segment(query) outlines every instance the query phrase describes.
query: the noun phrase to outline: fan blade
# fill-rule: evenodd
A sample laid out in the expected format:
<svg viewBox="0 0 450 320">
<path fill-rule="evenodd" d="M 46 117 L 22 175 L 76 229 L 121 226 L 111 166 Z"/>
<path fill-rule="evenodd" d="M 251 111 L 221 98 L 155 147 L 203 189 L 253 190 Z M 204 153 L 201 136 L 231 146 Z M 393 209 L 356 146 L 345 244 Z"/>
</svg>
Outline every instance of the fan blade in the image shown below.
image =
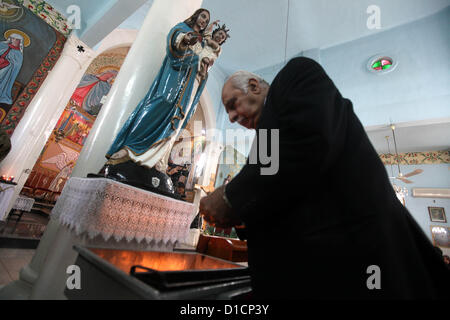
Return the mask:
<svg viewBox="0 0 450 320">
<path fill-rule="evenodd" d="M 408 184 L 413 183 L 413 182 L 409 180 L 404 178 L 405 177 L 397 177 L 398 180 L 403 181 L 403 182 Z"/>
<path fill-rule="evenodd" d="M 403 175 L 403 177 L 409 177 L 422 173 L 423 171 L 422 169 L 418 169 L 416 170 L 415 170 L 407 174 Z"/>
</svg>

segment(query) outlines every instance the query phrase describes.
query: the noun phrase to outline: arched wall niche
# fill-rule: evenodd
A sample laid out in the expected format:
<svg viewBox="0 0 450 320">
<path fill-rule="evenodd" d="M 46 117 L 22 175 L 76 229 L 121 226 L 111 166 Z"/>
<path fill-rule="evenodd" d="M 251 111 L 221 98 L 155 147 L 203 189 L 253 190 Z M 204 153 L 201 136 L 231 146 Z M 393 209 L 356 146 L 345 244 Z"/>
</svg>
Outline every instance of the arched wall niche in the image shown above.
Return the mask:
<svg viewBox="0 0 450 320">
<path fill-rule="evenodd" d="M 86 140 L 104 101 L 131 47 L 115 45 L 96 56 L 91 62 L 78 84 L 76 89 L 71 93 L 70 98 L 51 133 L 43 149 L 35 163 L 28 178 L 25 183 L 21 194 L 54 202 L 61 192 L 75 165 Z"/>
</svg>

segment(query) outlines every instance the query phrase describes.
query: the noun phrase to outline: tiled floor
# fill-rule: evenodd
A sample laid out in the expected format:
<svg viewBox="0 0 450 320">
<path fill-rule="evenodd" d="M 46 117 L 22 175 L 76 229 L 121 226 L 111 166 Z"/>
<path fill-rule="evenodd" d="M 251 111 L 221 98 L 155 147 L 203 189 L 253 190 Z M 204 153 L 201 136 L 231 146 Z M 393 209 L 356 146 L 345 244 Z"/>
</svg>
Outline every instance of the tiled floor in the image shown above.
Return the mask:
<svg viewBox="0 0 450 320">
<path fill-rule="evenodd" d="M 0 286 L 10 283 L 10 282 L 18 279 L 21 268 L 28 264 L 31 260 L 36 250 L 32 249 L 12 249 L 0 248 Z"/>
<path fill-rule="evenodd" d="M 12 218 L 11 221 L 4 222 L 0 222 L 0 233 L 4 235 L 31 238 L 39 239 L 42 235 L 45 230 L 47 223 L 48 225 L 49 218 L 38 214 L 34 213 L 25 212 L 22 217 L 20 221 L 16 227 L 15 217 Z"/>
</svg>

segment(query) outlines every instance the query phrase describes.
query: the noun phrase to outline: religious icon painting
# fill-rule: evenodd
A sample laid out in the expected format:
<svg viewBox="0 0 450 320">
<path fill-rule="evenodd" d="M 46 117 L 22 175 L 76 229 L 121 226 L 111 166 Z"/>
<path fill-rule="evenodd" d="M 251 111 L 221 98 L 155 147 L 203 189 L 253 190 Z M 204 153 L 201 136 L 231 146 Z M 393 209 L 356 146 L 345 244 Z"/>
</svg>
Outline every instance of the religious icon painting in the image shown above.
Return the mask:
<svg viewBox="0 0 450 320">
<path fill-rule="evenodd" d="M 0 106 L 0 123 L 2 122 L 6 115 L 6 111 L 2 108 Z"/>
<path fill-rule="evenodd" d="M 434 246 L 450 248 L 450 228 L 448 228 L 440 226 L 431 226 L 431 231 L 433 243 Z"/>
<path fill-rule="evenodd" d="M 10 109 L 13 103 L 17 98 L 18 94 L 23 90 L 24 84 L 16 80 L 22 67 L 24 58 L 23 53 L 25 48 L 29 47 L 31 40 L 25 31 L 13 28 L 4 31 L 3 35 L 4 41 L 0 42 L 0 106 L 2 110 L 1 120 L 3 120 Z"/>
<path fill-rule="evenodd" d="M 433 222 L 440 222 L 445 223 L 447 222 L 444 208 L 442 207 L 428 207 L 428 208 L 430 219 Z"/>
<path fill-rule="evenodd" d="M 58 177 L 55 181 L 55 189 L 60 190 L 64 184 L 59 182 L 61 177 L 65 179 L 69 176 L 67 174 L 73 168 L 84 145 L 97 116 L 129 51 L 129 46 L 111 49 L 105 52 L 96 57 L 91 63 L 72 95 L 57 123 L 51 135 L 32 170 L 33 175 L 48 176 L 50 173 Z M 30 177 L 25 184 L 34 188 L 35 182 Z"/>
<path fill-rule="evenodd" d="M 4 0 L 0 2 L 0 20 L 2 20 L 2 22 L 17 22 L 23 17 L 25 8 L 15 1 L 13 0 Z"/>
<path fill-rule="evenodd" d="M 86 73 L 83 77 L 72 96 L 71 99 L 72 104 L 76 107 L 78 111 L 93 119 L 97 116 L 103 104 L 103 102 L 110 90 L 113 82 L 118 73 L 118 67 L 117 70 L 112 69 L 96 74 Z"/>
<path fill-rule="evenodd" d="M 30 10 L 22 5 L 24 1 L 12 0 L 1 0 L 0 5 L 0 119 L 2 125 L 10 136 L 11 135 L 37 91 L 49 72 L 58 60 L 66 39 L 64 35 L 57 31 L 45 21 L 43 17 L 35 14 Z"/>
<path fill-rule="evenodd" d="M 71 162 L 76 163 L 81 149 L 77 150 L 73 149 L 73 146 L 66 143 L 66 141 L 62 141 L 59 143 L 55 143 L 49 144 L 42 155 L 40 161 L 36 164 L 43 168 L 53 171 L 57 174 L 58 173 Z"/>
<path fill-rule="evenodd" d="M 66 108 L 59 120 L 53 132 L 55 142 L 58 143 L 62 140 L 68 140 L 76 144 L 81 148 L 84 144 L 86 139 L 93 124 L 92 120 L 83 114 L 71 108 Z"/>
</svg>

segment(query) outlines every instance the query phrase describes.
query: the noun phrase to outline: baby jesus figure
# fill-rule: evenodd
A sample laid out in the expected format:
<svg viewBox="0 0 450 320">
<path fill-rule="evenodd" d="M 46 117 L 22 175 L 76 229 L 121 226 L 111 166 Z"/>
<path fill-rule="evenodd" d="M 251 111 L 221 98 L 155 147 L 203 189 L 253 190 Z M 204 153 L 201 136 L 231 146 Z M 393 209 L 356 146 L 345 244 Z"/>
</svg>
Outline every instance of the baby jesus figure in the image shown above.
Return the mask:
<svg viewBox="0 0 450 320">
<path fill-rule="evenodd" d="M 203 79 L 205 78 L 207 73 L 221 53 L 221 45 L 230 37 L 228 33 L 229 29 L 227 30 L 224 23 L 221 28 L 219 25 L 219 20 L 216 20 L 207 27 L 203 41 L 204 43 L 203 49 L 198 53 L 199 57 L 199 76 Z M 215 25 L 219 27 L 211 33 L 212 29 Z"/>
</svg>

